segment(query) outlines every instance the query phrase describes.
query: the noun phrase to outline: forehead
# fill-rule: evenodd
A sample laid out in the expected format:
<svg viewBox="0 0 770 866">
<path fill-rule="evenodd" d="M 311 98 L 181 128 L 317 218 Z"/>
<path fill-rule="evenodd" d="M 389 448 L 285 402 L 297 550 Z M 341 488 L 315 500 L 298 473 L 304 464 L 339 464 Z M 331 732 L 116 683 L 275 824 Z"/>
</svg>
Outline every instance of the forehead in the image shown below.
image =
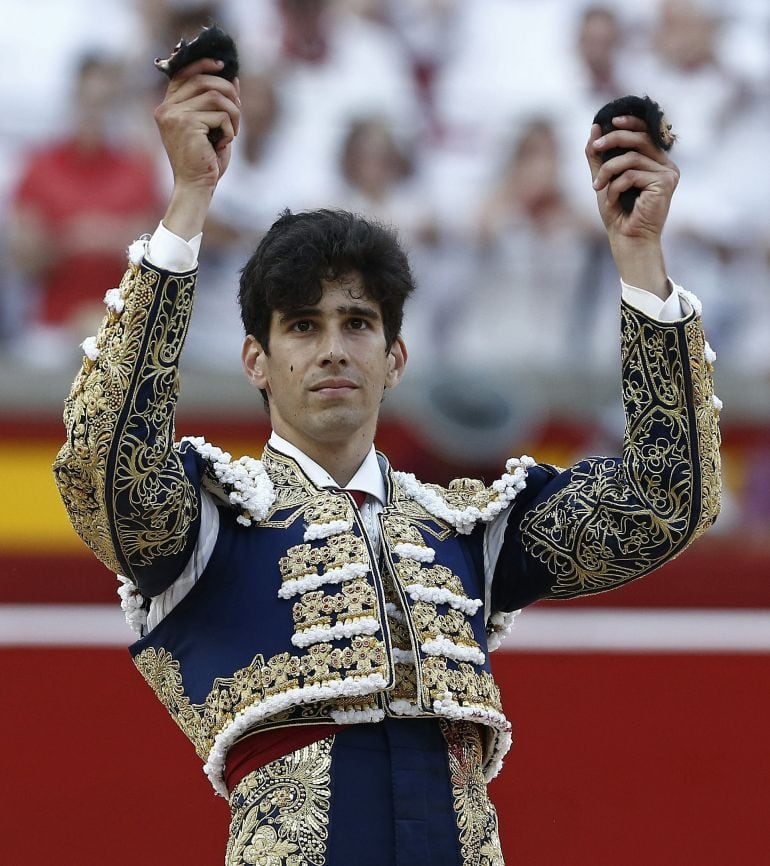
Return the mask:
<svg viewBox="0 0 770 866">
<path fill-rule="evenodd" d="M 357 310 L 361 311 L 365 310 L 381 319 L 382 315 L 381 304 L 367 294 L 362 280 L 359 274 L 353 273 L 334 279 L 326 279 L 322 281 L 320 296 L 311 296 L 305 301 L 300 300 L 297 305 L 287 308 L 273 311 L 273 320 L 282 319 L 295 314 L 312 311 L 317 314 L 329 315 L 342 314 Z"/>
</svg>

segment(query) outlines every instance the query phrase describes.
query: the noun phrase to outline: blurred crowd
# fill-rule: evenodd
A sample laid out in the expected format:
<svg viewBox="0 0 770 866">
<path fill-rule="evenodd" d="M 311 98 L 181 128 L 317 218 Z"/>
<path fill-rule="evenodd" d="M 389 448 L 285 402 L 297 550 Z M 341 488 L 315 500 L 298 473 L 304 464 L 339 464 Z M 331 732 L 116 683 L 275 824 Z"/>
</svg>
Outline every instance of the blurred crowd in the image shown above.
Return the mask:
<svg viewBox="0 0 770 866">
<path fill-rule="evenodd" d="M 0 116 L 0 364 L 71 370 L 79 343 L 101 317 L 103 293 L 121 278 L 126 244 L 156 226 L 172 181 L 151 117 L 166 84 L 151 59 L 168 54 L 179 37 L 215 20 L 235 35 L 241 54 L 242 127 L 229 170 L 217 191 L 203 246 L 197 312 L 188 340 L 187 364 L 237 371 L 241 336 L 235 297 L 239 268 L 280 210 L 323 206 L 349 208 L 394 224 L 411 255 L 419 290 L 406 316 L 410 364 L 426 376 L 451 364 L 470 370 L 545 372 L 616 365 L 619 286 L 602 231 L 583 151 L 593 115 L 605 102 L 626 93 L 649 94 L 662 105 L 678 139 L 672 154 L 683 172 L 667 227 L 665 246 L 670 275 L 702 299 L 710 338 L 725 369 L 752 373 L 770 370 L 770 4 L 763 0 L 656 0 L 645 5 L 628 0 L 591 4 L 570 0 L 79 0 L 12 1 L 0 39 L 10 73 L 1 84 L 5 109 Z"/>
</svg>

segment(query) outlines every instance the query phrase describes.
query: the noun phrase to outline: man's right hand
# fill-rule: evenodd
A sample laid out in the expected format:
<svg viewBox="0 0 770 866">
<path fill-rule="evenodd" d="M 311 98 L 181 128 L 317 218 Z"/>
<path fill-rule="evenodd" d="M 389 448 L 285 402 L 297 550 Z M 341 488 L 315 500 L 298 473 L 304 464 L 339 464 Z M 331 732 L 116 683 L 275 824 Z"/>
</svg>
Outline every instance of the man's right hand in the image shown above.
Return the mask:
<svg viewBox="0 0 770 866">
<path fill-rule="evenodd" d="M 181 69 L 169 83 L 164 100 L 155 111 L 154 116 L 173 171 L 174 187 L 170 203 L 162 222 L 169 230 L 187 240 L 201 232 L 213 193 L 230 160 L 232 142 L 238 131 L 240 119 L 239 79 L 230 82 L 216 74 L 222 62 L 205 58 Z M 214 147 L 207 137 L 212 129 L 222 129 L 222 134 Z"/>
</svg>

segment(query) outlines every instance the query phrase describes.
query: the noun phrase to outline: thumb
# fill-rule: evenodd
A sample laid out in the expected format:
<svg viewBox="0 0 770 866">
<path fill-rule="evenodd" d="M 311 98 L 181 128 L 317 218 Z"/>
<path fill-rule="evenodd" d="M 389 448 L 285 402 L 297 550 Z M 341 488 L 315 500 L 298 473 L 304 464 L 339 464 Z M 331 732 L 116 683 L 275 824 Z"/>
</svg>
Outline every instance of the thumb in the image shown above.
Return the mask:
<svg viewBox="0 0 770 866">
<path fill-rule="evenodd" d="M 588 141 L 585 149 L 585 153 L 590 169 L 592 181 L 596 179 L 597 174 L 602 164 L 602 160 L 601 153 L 597 151 L 594 145 L 597 140 L 601 137 L 602 133 L 601 128 L 599 124 L 592 124 Z"/>
</svg>

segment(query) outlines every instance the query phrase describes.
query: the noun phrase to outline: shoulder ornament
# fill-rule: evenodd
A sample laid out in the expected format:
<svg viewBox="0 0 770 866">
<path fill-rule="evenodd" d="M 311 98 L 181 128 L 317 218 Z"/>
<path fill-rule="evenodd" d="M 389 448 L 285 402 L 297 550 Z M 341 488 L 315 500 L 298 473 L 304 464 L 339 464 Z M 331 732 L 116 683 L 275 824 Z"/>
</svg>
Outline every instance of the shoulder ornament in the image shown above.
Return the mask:
<svg viewBox="0 0 770 866">
<path fill-rule="evenodd" d="M 244 456 L 234 461 L 230 454 L 206 442 L 203 437 L 183 437 L 182 442 L 188 442 L 208 463 L 211 471 L 218 482 L 231 505 L 241 510 L 241 514 L 237 518 L 237 522 L 244 526 L 264 520 L 275 500 L 274 486 L 260 460 Z"/>
<path fill-rule="evenodd" d="M 419 482 L 414 474 L 394 471 L 393 476 L 402 493 L 419 504 L 429 513 L 451 526 L 460 534 L 470 534 L 478 522 L 490 522 L 511 504 L 521 490 L 525 489 L 528 470 L 537 464 L 533 458 L 525 455 L 520 458 L 510 458 L 506 464 L 506 472 L 488 487 L 471 479 L 458 479 L 451 482 L 448 489 Z"/>
</svg>

